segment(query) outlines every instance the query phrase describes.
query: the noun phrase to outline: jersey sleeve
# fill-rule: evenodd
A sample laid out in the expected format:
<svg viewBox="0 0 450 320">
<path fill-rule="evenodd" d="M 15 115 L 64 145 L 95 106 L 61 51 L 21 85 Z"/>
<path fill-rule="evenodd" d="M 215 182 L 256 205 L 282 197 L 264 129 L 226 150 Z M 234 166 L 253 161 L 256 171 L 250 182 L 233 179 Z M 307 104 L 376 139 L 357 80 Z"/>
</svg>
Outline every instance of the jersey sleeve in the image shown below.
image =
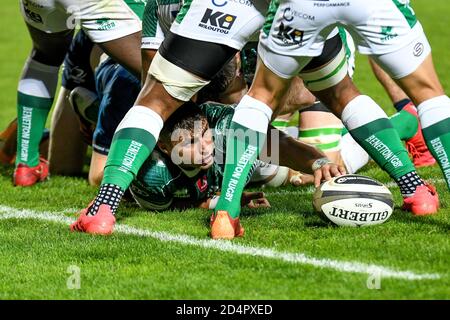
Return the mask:
<svg viewBox="0 0 450 320">
<path fill-rule="evenodd" d="M 158 6 L 156 0 L 149 0 L 146 5 L 143 18 L 143 23 L 142 36 L 141 49 L 152 49 L 157 50 L 163 41 L 165 37 L 163 32 L 160 26 L 158 15 Z"/>
</svg>

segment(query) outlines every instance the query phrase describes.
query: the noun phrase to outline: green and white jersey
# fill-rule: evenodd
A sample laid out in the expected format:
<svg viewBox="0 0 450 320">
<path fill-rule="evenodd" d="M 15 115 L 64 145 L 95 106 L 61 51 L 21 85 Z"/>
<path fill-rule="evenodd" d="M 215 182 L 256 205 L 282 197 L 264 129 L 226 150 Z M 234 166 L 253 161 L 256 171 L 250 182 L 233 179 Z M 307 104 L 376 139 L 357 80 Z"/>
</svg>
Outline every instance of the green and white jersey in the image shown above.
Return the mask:
<svg viewBox="0 0 450 320">
<path fill-rule="evenodd" d="M 188 200 L 194 202 L 204 200 L 216 194 L 220 189 L 222 183 L 225 158 L 226 140 L 234 112 L 234 108 L 232 106 L 215 103 L 205 103 L 199 106 L 205 115 L 212 133 L 215 145 L 214 164 L 207 170 L 201 170 L 187 171 L 182 169 L 173 163 L 168 156 L 155 149 L 141 168 L 137 176 L 130 186 L 130 189 L 135 199 L 140 206 L 149 210 L 161 210 L 168 209 L 174 201 L 181 200 Z M 250 173 L 249 177 L 253 174 L 254 170 L 259 163 L 256 163 Z"/>
<path fill-rule="evenodd" d="M 125 2 L 134 13 L 139 17 L 141 21 L 143 20 L 145 8 L 148 1 L 149 0 L 124 0 Z"/>
<path fill-rule="evenodd" d="M 149 0 L 146 5 L 143 20 L 142 38 L 141 49 L 152 49 L 157 50 L 163 41 L 178 13 L 183 3 L 183 0 Z"/>
</svg>

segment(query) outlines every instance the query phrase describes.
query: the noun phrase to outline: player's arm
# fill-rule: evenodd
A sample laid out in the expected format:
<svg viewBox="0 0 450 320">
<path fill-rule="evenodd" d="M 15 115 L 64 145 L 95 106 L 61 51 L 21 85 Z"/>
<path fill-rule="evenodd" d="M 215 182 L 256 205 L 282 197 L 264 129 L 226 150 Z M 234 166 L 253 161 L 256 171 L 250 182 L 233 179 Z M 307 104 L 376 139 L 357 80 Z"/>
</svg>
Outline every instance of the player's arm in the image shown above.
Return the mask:
<svg viewBox="0 0 450 320">
<path fill-rule="evenodd" d="M 269 126 L 269 130 L 267 136 L 266 144 L 260 157 L 261 160 L 270 163 L 288 167 L 294 170 L 306 173 L 314 174 L 316 187 L 322 179 L 328 180 L 332 177 L 341 175 L 346 173 L 345 168 L 342 166 L 334 164 L 329 161 L 329 163 L 322 162 L 320 166 L 318 166 L 318 159 L 327 159 L 325 154 L 315 147 L 301 142 L 282 132 L 276 129 L 272 126 Z"/>
<path fill-rule="evenodd" d="M 266 208 L 270 207 L 270 204 L 263 192 L 243 192 L 241 199 L 241 206 L 251 208 L 251 209 L 256 208 Z M 214 196 L 200 202 L 198 204 L 196 207 L 210 210 L 214 209 L 220 197 L 220 192 Z"/>
</svg>

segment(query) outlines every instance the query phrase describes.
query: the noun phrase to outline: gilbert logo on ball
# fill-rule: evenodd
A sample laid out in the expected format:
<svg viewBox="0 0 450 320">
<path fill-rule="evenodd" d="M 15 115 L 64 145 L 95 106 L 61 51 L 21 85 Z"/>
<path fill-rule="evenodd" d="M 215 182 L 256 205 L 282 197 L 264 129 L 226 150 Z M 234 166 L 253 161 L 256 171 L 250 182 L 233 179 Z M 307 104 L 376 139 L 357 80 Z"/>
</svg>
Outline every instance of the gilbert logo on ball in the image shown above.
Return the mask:
<svg viewBox="0 0 450 320">
<path fill-rule="evenodd" d="M 356 227 L 376 225 L 383 223 L 388 220 L 393 211 L 393 198 L 391 193 L 388 188 L 381 183 L 371 178 L 359 175 L 344 175 L 325 182 L 315 191 L 313 198 L 313 205 L 315 209 L 324 220 L 340 226 L 349 226 Z"/>
</svg>

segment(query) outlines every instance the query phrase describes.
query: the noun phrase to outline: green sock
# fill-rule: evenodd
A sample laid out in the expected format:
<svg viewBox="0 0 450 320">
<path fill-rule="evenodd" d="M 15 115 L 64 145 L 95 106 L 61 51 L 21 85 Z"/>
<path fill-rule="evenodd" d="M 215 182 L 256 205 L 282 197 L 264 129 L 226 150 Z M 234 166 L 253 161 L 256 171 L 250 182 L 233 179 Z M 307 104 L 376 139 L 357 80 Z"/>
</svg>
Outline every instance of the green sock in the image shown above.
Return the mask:
<svg viewBox="0 0 450 320">
<path fill-rule="evenodd" d="M 285 132 L 288 126 L 289 122 L 289 120 L 287 119 L 277 118 L 273 121 L 272 121 L 271 125 L 277 129 L 281 131 Z"/>
<path fill-rule="evenodd" d="M 411 138 L 416 134 L 419 127 L 419 123 L 418 118 L 406 110 L 402 110 L 390 117 L 390 120 L 394 128 L 397 132 L 401 140 L 407 140 Z"/>
<path fill-rule="evenodd" d="M 417 107 L 422 127 L 423 134 L 428 147 L 433 156 L 438 162 L 443 173 L 449 189 L 450 191 L 450 163 L 449 159 L 450 155 L 450 97 L 443 95 L 424 101 Z"/>
<path fill-rule="evenodd" d="M 381 118 L 349 131 L 353 137 L 366 151 L 373 160 L 393 178 L 396 180 L 408 173 L 416 170 L 409 157 L 407 151 L 403 145 L 397 132 L 393 127 L 388 118 Z"/>
<path fill-rule="evenodd" d="M 399 135 L 382 109 L 368 96 L 360 95 L 352 100 L 344 109 L 341 117 L 343 122 L 349 130 L 350 133 L 355 140 L 369 155 L 375 162 L 393 178 L 397 180 L 406 174 L 416 170 L 408 156 L 408 154 L 400 139 Z"/>
<path fill-rule="evenodd" d="M 17 106 L 18 118 L 18 132 L 16 166 L 20 163 L 33 167 L 39 165 L 39 146 L 47 118 L 53 102 L 53 98 L 44 98 L 28 95 L 18 92 L 18 102 Z"/>
<path fill-rule="evenodd" d="M 248 180 L 249 173 L 261 150 L 266 138 L 266 134 L 247 128 L 233 121 L 230 128 L 230 134 L 227 138 L 227 143 L 226 160 L 221 195 L 214 211 L 226 210 L 232 218 L 238 217 L 240 213 L 242 192 Z"/>
<path fill-rule="evenodd" d="M 450 163 L 449 159 L 450 149 L 450 117 L 435 124 L 423 129 L 423 134 L 426 141 L 429 149 L 433 156 L 438 162 L 445 177 L 446 182 L 450 191 Z"/>
<path fill-rule="evenodd" d="M 156 140 L 154 136 L 144 129 L 134 128 L 126 128 L 116 132 L 113 139 L 105 167 L 102 184 L 111 184 L 119 186 L 122 190 L 126 190 L 133 180 L 142 165 L 148 157 L 156 145 Z"/>
<path fill-rule="evenodd" d="M 124 191 L 127 189 L 143 164 L 153 150 L 163 125 L 163 121 L 159 115 L 150 109 L 142 106 L 133 106 L 128 112 L 120 124 L 114 135 L 107 161 L 105 167 L 102 185 L 106 184 L 119 186 Z"/>
</svg>

